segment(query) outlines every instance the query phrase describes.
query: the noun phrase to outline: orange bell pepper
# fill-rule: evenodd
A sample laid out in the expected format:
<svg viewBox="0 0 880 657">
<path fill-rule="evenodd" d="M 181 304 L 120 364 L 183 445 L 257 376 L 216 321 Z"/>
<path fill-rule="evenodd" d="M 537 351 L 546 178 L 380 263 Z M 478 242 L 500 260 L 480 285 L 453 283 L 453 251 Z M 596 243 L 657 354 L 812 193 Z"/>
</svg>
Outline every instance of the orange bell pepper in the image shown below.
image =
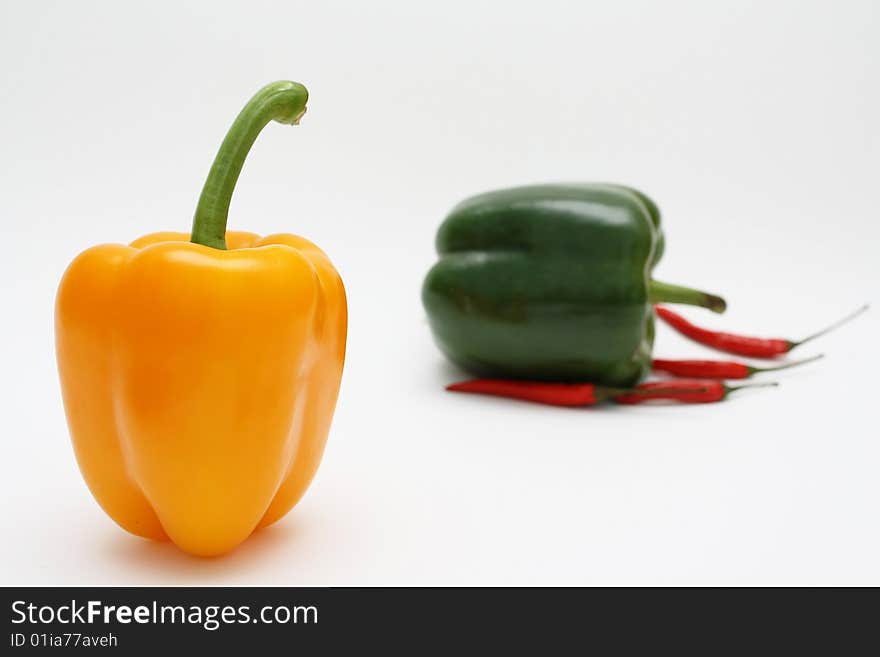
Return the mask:
<svg viewBox="0 0 880 657">
<path fill-rule="evenodd" d="M 123 528 L 145 538 L 171 541 L 187 552 L 205 556 L 222 554 L 236 547 L 256 529 L 277 521 L 300 500 L 320 464 L 337 398 L 345 352 L 347 314 L 344 285 L 327 256 L 312 243 L 294 235 L 260 236 L 225 230 L 230 199 L 249 148 L 268 121 L 296 123 L 305 110 L 307 91 L 297 83 L 279 82 L 264 87 L 244 108 L 229 132 L 212 167 L 196 211 L 192 234 L 156 232 L 126 245 L 110 244 L 89 248 L 71 263 L 60 284 L 56 305 L 56 348 L 65 408 L 76 457 L 87 484 L 101 507 Z"/>
</svg>

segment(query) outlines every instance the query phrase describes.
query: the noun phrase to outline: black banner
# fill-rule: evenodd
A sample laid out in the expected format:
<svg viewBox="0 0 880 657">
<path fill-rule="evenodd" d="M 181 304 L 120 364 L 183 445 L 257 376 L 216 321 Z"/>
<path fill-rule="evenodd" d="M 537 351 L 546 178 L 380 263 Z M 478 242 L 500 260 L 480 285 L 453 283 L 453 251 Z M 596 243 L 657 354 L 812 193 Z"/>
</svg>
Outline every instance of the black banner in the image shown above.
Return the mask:
<svg viewBox="0 0 880 657">
<path fill-rule="evenodd" d="M 323 653 L 341 647 L 401 648 L 415 655 L 429 649 L 465 650 L 480 645 L 492 647 L 535 645 L 544 654 L 600 647 L 624 654 L 644 648 L 702 648 L 710 654 L 721 648 L 790 650 L 794 645 L 803 644 L 841 654 L 850 646 L 876 645 L 876 638 L 868 634 L 876 620 L 878 605 L 877 590 L 761 589 L 600 589 L 316 588 L 7 588 L 3 589 L 6 625 L 3 654 L 96 650 L 132 654 L 147 650 L 169 650 L 174 654 L 187 649 L 253 650 L 267 648 Z"/>
</svg>

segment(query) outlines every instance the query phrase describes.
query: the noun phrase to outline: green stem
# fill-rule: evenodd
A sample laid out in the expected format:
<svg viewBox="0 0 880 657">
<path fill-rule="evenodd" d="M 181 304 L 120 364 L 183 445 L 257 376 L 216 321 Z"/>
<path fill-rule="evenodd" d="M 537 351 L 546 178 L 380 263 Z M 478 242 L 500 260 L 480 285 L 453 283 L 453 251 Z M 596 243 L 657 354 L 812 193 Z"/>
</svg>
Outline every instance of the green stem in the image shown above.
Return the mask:
<svg viewBox="0 0 880 657">
<path fill-rule="evenodd" d="M 297 124 L 305 111 L 308 93 L 303 84 L 287 81 L 279 81 L 268 84 L 255 94 L 238 115 L 228 132 L 215 158 L 203 188 L 195 213 L 191 236 L 191 242 L 219 249 L 226 249 L 225 237 L 228 214 L 232 194 L 248 153 L 260 132 L 272 120 L 287 124 Z"/>
<path fill-rule="evenodd" d="M 869 304 L 865 304 L 848 315 L 829 326 L 799 341 L 795 342 L 789 341 L 790 346 L 790 350 L 805 343 L 809 342 L 825 335 L 833 331 L 854 319 L 869 309 Z"/>
<path fill-rule="evenodd" d="M 744 385 L 734 386 L 723 385 L 724 391 L 724 399 L 730 394 L 737 391 L 756 388 L 777 387 L 780 385 L 776 382 L 768 382 L 764 383 L 756 383 Z"/>
<path fill-rule="evenodd" d="M 652 280 L 649 286 L 649 296 L 652 303 L 678 303 L 703 307 L 722 314 L 726 309 L 726 301 L 719 296 L 694 289 Z"/>
<path fill-rule="evenodd" d="M 795 361 L 793 361 L 772 367 L 760 367 L 748 366 L 748 370 L 749 376 L 756 373 L 777 371 L 795 367 L 818 360 L 824 357 L 824 354 L 819 354 L 812 357 Z"/>
</svg>

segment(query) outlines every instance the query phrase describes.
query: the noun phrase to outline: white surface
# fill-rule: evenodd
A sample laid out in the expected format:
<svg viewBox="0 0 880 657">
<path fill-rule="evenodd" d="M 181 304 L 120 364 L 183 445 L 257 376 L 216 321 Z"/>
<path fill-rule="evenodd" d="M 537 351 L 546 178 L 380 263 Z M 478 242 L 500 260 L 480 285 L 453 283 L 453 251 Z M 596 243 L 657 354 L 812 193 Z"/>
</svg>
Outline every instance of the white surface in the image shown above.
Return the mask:
<svg viewBox="0 0 880 657">
<path fill-rule="evenodd" d="M 712 326 L 799 337 L 867 301 L 877 301 L 880 149 L 880 23 L 877 2 L 549 2 L 352 2 L 218 3 L 8 2 L 0 7 L 0 211 L 5 243 L 0 263 L 3 328 L 0 584 L 269 583 L 273 584 L 880 584 L 880 447 L 876 425 L 879 309 L 802 353 L 827 352 L 826 361 L 776 377 L 784 386 L 701 407 L 646 407 L 567 411 L 443 393 L 442 385 L 460 377 L 433 348 L 418 295 L 422 278 L 432 262 L 434 229 L 450 206 L 469 194 L 499 186 L 551 180 L 611 180 L 637 185 L 657 199 L 664 212 L 669 247 L 657 277 L 725 293 L 731 308 L 723 319 L 695 309 L 687 315 Z M 299 128 L 269 126 L 251 153 L 232 205 L 231 227 L 259 232 L 290 231 L 308 236 L 330 253 L 348 285 L 351 315 L 349 353 L 340 402 L 324 464 L 303 503 L 276 527 L 260 533 L 227 558 L 204 561 L 128 536 L 98 509 L 79 476 L 67 435 L 54 364 L 52 314 L 55 287 L 69 260 L 88 246 L 163 229 L 188 229 L 202 182 L 221 138 L 241 104 L 263 83 L 280 78 L 300 80 L 311 89 L 309 112 Z M 673 357 L 713 355 L 661 328 L 655 353 Z"/>
</svg>

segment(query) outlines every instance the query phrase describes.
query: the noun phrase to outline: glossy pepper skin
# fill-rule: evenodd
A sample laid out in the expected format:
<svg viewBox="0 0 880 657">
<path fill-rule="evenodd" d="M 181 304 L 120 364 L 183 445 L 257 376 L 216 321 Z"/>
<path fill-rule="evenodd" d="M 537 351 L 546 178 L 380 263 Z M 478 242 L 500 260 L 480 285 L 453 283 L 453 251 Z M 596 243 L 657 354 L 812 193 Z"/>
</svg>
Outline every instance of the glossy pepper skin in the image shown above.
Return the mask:
<svg viewBox="0 0 880 657">
<path fill-rule="evenodd" d="M 56 301 L 56 348 L 65 408 L 76 457 L 86 482 L 99 504 L 119 525 L 135 535 L 157 540 L 170 540 L 191 554 L 211 556 L 229 552 L 258 528 L 280 519 L 303 495 L 320 463 L 336 402 L 345 353 L 347 313 L 344 285 L 327 256 L 307 239 L 283 233 L 262 238 L 252 233 L 225 231 L 226 207 L 250 141 L 230 155 L 225 141 L 205 188 L 221 212 L 200 202 L 201 230 L 214 234 L 223 247 L 191 242 L 187 233 L 155 233 L 126 245 L 111 244 L 92 247 L 78 256 L 63 275 Z M 257 103 L 261 119 L 253 123 L 256 100 L 305 106 L 305 89 L 294 83 L 276 83 L 263 89 L 243 111 L 229 135 L 248 117 L 253 137 L 278 111 L 269 103 Z"/>
<path fill-rule="evenodd" d="M 654 328 L 652 303 L 660 299 L 704 306 L 720 312 L 724 309 L 723 299 L 703 292 L 653 281 L 650 274 L 665 250 L 658 206 L 643 193 L 625 186 L 609 184 L 560 184 L 520 187 L 491 192 L 469 198 L 455 207 L 440 226 L 435 243 L 440 259 L 428 273 L 421 294 L 436 343 L 450 359 L 469 372 L 484 377 L 558 381 L 582 381 L 628 388 L 650 371 Z"/>
</svg>

